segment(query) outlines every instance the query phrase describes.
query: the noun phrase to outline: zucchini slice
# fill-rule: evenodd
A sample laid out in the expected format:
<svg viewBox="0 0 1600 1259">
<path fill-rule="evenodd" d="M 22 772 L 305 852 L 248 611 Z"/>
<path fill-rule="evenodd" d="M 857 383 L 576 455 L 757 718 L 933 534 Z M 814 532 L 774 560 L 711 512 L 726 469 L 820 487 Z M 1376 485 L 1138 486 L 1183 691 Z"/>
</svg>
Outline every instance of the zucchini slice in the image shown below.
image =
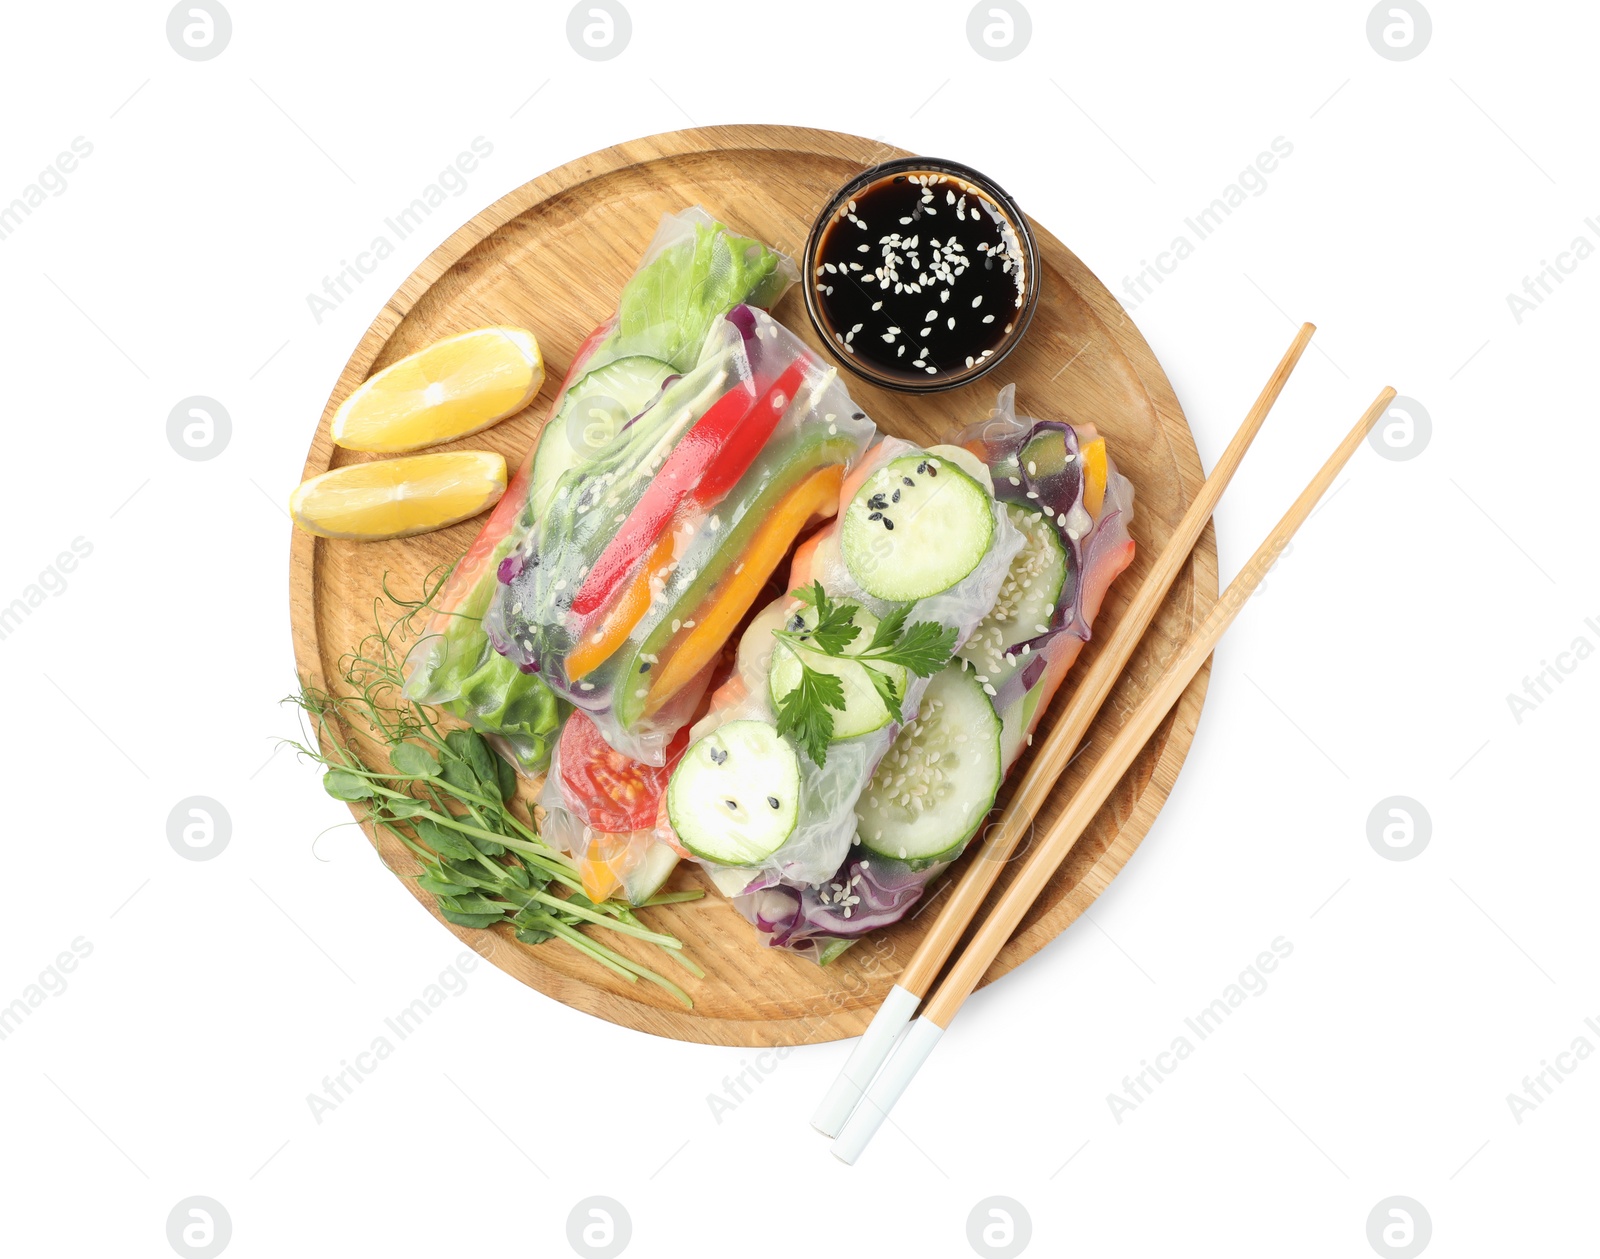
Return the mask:
<svg viewBox="0 0 1600 1259">
<path fill-rule="evenodd" d="M 842 553 L 852 578 L 868 593 L 880 599 L 907 602 L 935 595 L 953 586 L 974 570 L 989 548 L 995 527 L 991 493 L 952 460 L 923 452 L 894 458 L 867 478 L 846 509 L 841 536 Z"/>
<path fill-rule="evenodd" d="M 797 754 L 772 726 L 756 720 L 733 720 L 703 736 L 689 747 L 669 779 L 667 795 L 668 818 L 682 846 L 702 859 L 730 867 L 755 865 L 783 845 L 795 828 L 799 813 L 800 768 Z"/>
</svg>

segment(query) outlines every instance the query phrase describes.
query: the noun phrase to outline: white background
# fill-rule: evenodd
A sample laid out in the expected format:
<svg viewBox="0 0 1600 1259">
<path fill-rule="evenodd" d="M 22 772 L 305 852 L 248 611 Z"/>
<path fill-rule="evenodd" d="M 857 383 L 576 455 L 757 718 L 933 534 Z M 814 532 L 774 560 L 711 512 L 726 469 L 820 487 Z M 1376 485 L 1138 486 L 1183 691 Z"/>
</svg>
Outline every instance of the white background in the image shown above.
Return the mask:
<svg viewBox="0 0 1600 1259">
<path fill-rule="evenodd" d="M 1432 3 L 1432 42 L 1415 60 L 1390 62 L 1368 45 L 1366 3 L 1034 4 L 1032 43 L 1007 63 L 972 51 L 965 4 L 672 5 L 631 0 L 632 42 L 614 61 L 584 61 L 565 39 L 566 5 L 231 1 L 232 43 L 213 61 L 181 59 L 165 40 L 165 5 L 9 6 L 0 89 L 0 205 L 82 135 L 94 151 L 0 248 L 6 444 L 0 605 L 20 596 L 76 537 L 93 552 L 0 646 L 11 705 L 0 1004 L 20 995 L 79 936 L 94 950 L 0 1047 L 0 1189 L 8 1254 L 165 1256 L 172 1205 L 205 1194 L 232 1216 L 231 1256 L 566 1252 L 567 1212 L 589 1194 L 616 1198 L 632 1217 L 632 1254 L 968 1253 L 967 1214 L 990 1194 L 1023 1204 L 1037 1254 L 1368 1255 L 1367 1214 L 1391 1194 L 1425 1206 L 1437 1255 L 1569 1254 L 1590 1249 L 1600 1062 L 1585 1059 L 1519 1124 L 1505 1098 L 1600 1019 L 1594 935 L 1594 659 L 1518 722 L 1505 698 L 1581 636 L 1600 647 L 1592 507 L 1598 441 L 1590 387 L 1600 263 L 1589 259 L 1519 324 L 1506 299 L 1600 215 L 1593 123 L 1594 6 Z M 1382 384 L 1392 383 L 1432 415 L 1432 441 L 1409 462 L 1362 451 L 1221 647 L 1198 736 L 1168 807 L 1092 916 L 970 1005 L 856 1169 L 836 1163 L 806 1121 L 848 1046 L 793 1052 L 721 1123 L 706 1101 L 754 1053 L 658 1040 L 577 1014 L 486 966 L 336 1111 L 315 1122 L 304 1099 L 462 952 L 346 827 L 347 814 L 272 740 L 292 731 L 284 502 L 337 371 L 383 300 L 454 226 L 526 179 L 611 142 L 677 127 L 743 120 L 835 127 L 975 164 L 999 180 L 1116 291 L 1279 135 L 1294 153 L 1133 315 L 1170 375 L 1209 467 L 1302 318 L 1321 330 L 1218 515 L 1224 576 L 1230 575 Z M 477 135 L 495 146 L 467 189 L 319 325 L 305 299 Z M 1106 1099 L 1280 935 L 1293 955 L 1138 1108 L 1115 1119 Z M 219 399 L 234 427 L 220 458 L 190 463 L 167 445 L 167 412 L 189 394 Z M 1432 842 L 1415 860 L 1388 861 L 1367 842 L 1367 814 L 1389 795 L 1414 797 L 1432 818 Z M 224 804 L 233 838 L 215 861 L 184 861 L 166 842 L 167 813 L 191 794 Z"/>
</svg>

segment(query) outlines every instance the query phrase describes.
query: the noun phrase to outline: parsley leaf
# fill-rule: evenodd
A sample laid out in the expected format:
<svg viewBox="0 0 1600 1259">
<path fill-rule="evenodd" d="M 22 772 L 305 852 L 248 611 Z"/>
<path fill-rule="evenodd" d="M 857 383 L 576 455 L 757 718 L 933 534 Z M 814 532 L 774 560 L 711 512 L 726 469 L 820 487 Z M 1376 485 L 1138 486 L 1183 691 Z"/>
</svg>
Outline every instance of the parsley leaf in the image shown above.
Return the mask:
<svg viewBox="0 0 1600 1259">
<path fill-rule="evenodd" d="M 897 641 L 885 647 L 871 647 L 854 658 L 862 661 L 875 660 L 899 665 L 920 676 L 929 676 L 947 664 L 953 651 L 957 629 L 952 626 L 946 627 L 934 622 L 915 622 L 900 632 Z"/>
<path fill-rule="evenodd" d="M 828 745 L 832 738 L 834 723 L 830 710 L 843 711 L 845 703 L 842 681 L 836 676 L 820 672 L 805 665 L 802 658 L 802 672 L 799 684 L 780 701 L 777 714 L 777 728 L 779 735 L 793 738 L 819 768 L 825 764 Z"/>
<path fill-rule="evenodd" d="M 809 654 L 860 663 L 884 706 L 896 723 L 904 720 L 895 680 L 876 664 L 897 666 L 920 676 L 929 676 L 947 664 L 953 651 L 957 629 L 926 621 L 907 624 L 912 604 L 896 605 L 878 621 L 869 645 L 854 654 L 847 651 L 861 633 L 854 620 L 861 607 L 852 601 L 831 598 L 819 581 L 793 591 L 792 596 L 814 613 L 815 625 L 808 625 L 809 615 L 787 622 L 795 628 L 774 629 L 774 638 L 794 653 L 801 666 L 801 682 L 778 702 L 778 734 L 792 738 L 816 765 L 823 766 L 835 726 L 832 711 L 845 711 L 844 688 L 840 676 L 820 672 L 805 663 Z"/>
<path fill-rule="evenodd" d="M 872 640 L 868 646 L 867 651 L 873 651 L 892 644 L 899 636 L 911 609 L 912 604 L 899 604 L 879 621 Z"/>
<path fill-rule="evenodd" d="M 805 600 L 816 612 L 816 625 L 797 632 L 807 636 L 822 654 L 836 657 L 841 655 L 860 633 L 860 627 L 853 623 L 858 608 L 856 604 L 842 601 L 836 602 L 829 597 L 818 580 L 806 593 L 810 596 Z"/>
<path fill-rule="evenodd" d="M 878 669 L 866 665 L 865 670 L 876 692 L 895 723 L 901 723 L 903 719 L 899 696 L 892 678 Z"/>
</svg>

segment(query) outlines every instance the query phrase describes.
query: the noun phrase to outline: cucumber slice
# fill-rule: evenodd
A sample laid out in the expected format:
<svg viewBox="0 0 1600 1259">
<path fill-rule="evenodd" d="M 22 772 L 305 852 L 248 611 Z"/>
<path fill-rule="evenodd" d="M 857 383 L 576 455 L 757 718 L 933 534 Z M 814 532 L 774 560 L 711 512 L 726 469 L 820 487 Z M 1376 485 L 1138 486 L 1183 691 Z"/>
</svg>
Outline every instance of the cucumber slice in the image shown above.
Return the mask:
<svg viewBox="0 0 1600 1259">
<path fill-rule="evenodd" d="M 675 371 L 671 364 L 640 355 L 615 360 L 584 375 L 566 392 L 561 405 L 541 433 L 532 472 L 530 497 L 535 505 L 535 519 L 541 519 L 561 474 L 590 461 L 620 432 L 624 425 L 659 395 L 663 384 Z"/>
<path fill-rule="evenodd" d="M 755 865 L 783 845 L 798 823 L 800 770 L 797 754 L 772 726 L 756 720 L 735 720 L 724 724 L 690 745 L 669 780 L 667 799 L 669 821 L 683 846 L 702 859 L 728 866 Z"/>
<path fill-rule="evenodd" d="M 979 680 L 997 689 L 1027 662 L 1027 657 L 1016 647 L 1048 631 L 1066 584 L 1070 559 L 1053 522 L 1042 510 L 1008 501 L 1000 505 L 1024 539 L 1024 546 L 1013 559 L 995 604 L 957 654 L 974 665 Z"/>
<path fill-rule="evenodd" d="M 916 867 L 954 858 L 981 826 L 992 807 L 1002 778 L 1001 720 L 971 669 L 963 664 L 952 664 L 931 678 L 922 699 L 918 717 L 901 730 L 856 805 L 859 843 L 876 854 L 905 861 Z"/>
<path fill-rule="evenodd" d="M 800 685 L 803 665 L 840 678 L 845 698 L 845 710 L 833 712 L 833 742 L 878 730 L 891 720 L 891 714 L 867 674 L 868 666 L 809 651 L 796 652 L 789 644 L 773 639 L 773 654 L 769 677 L 769 690 L 775 711 L 785 696 Z M 871 643 L 879 619 L 859 606 L 851 621 L 860 630 L 846 651 L 857 655 Z M 904 700 L 908 672 L 899 665 L 881 664 L 870 668 L 890 678 L 897 699 Z M 814 607 L 796 611 L 786 624 L 798 632 L 815 626 L 818 617 Z"/>
<path fill-rule="evenodd" d="M 950 588 L 973 571 L 987 551 L 994 533 L 993 498 L 982 485 L 949 459 L 927 454 L 912 454 L 893 459 L 868 477 L 847 507 L 841 537 L 842 552 L 851 575 L 867 594 L 902 603 L 930 596 Z"/>
</svg>

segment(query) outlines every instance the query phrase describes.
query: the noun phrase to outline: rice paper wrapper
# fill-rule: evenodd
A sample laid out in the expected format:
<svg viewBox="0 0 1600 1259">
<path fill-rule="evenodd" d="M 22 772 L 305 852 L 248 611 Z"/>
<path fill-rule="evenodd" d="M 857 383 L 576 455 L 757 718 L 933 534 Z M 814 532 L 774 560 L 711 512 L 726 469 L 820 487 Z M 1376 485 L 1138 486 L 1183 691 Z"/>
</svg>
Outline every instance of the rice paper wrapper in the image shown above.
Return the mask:
<svg viewBox="0 0 1600 1259">
<path fill-rule="evenodd" d="M 596 327 L 576 353 L 538 437 L 482 531 L 430 603 L 432 613 L 405 663 L 407 697 L 446 709 L 492 737 L 528 775 L 544 767 L 563 713 L 542 675 L 497 651 L 484 623 L 499 589 L 499 565 L 526 546 L 538 527 L 562 472 L 589 464 L 653 398 L 626 397 L 615 381 L 628 373 L 601 369 L 655 359 L 665 379 L 696 367 L 709 333 L 735 305 L 772 306 L 798 276 L 790 258 L 717 222 L 700 207 L 691 207 L 661 220 L 634 273 L 621 292 L 616 313 Z"/>
<path fill-rule="evenodd" d="M 609 831 L 590 824 L 587 803 L 568 788 L 561 771 L 560 743 L 552 750 L 549 771 L 534 800 L 543 813 L 540 837 L 576 862 L 585 894 L 595 902 L 616 897 L 638 905 L 657 892 L 676 866 L 682 854 L 670 842 L 670 830 L 663 832 L 659 824 L 624 832 Z"/>
<path fill-rule="evenodd" d="M 804 342 L 761 310 L 740 306 L 711 327 L 694 368 L 667 384 L 652 407 L 632 419 L 594 460 L 559 477 L 541 527 L 498 564 L 498 589 L 483 623 L 491 644 L 522 671 L 537 673 L 557 696 L 587 713 L 611 747 L 648 765 L 663 765 L 667 746 L 696 710 L 727 636 L 749 605 L 726 608 L 728 591 L 748 590 L 752 598 L 787 549 L 762 546 L 763 528 L 814 493 L 813 477 L 841 478 L 869 444 L 876 431 L 837 376 Z M 619 582 L 615 594 L 597 608 L 580 615 L 573 598 L 651 488 L 663 465 L 711 408 L 726 399 L 756 408 L 773 398 L 781 416 L 747 468 L 720 496 L 687 492 L 651 552 Z M 638 618 L 598 665 L 588 662 L 622 606 Z M 640 591 L 638 603 L 627 603 L 630 589 Z M 784 381 L 799 381 L 791 395 Z"/>
<path fill-rule="evenodd" d="M 800 750 L 801 784 L 798 824 L 788 840 L 757 867 L 721 867 L 702 861 L 725 894 L 740 894 L 741 909 L 748 895 L 779 886 L 819 884 L 840 869 L 856 835 L 855 803 L 901 726 L 893 722 L 879 730 L 830 744 L 825 765 L 818 767 Z M 800 605 L 787 594 L 772 602 L 754 619 L 741 639 L 734 676 L 714 694 L 710 710 L 691 730 L 691 742 L 729 721 L 751 719 L 777 725 L 768 682 L 774 645 L 772 634 Z M 989 550 L 969 574 L 945 592 L 915 602 L 909 618 L 955 628 L 958 648 L 992 605 L 1022 538 L 1003 512 L 994 506 L 995 530 Z M 832 599 L 856 602 L 880 617 L 896 606 L 869 596 L 851 577 L 839 548 L 840 522 L 855 485 L 845 483 L 839 517 L 803 548 L 791 573 L 791 588 L 819 580 Z M 928 452 L 901 439 L 886 438 L 870 451 L 857 470 L 857 479 L 891 458 Z M 928 679 L 910 675 L 901 707 L 906 721 L 915 719 Z"/>
<path fill-rule="evenodd" d="M 1132 561 L 1133 486 L 1107 457 L 1103 489 L 1083 469 L 1083 450 L 1099 438 L 1093 427 L 1030 419 L 1014 412 L 1014 386 L 1003 387 L 991 417 L 961 433 L 961 444 L 981 457 L 992 472 L 997 500 L 1046 508 L 1069 558 L 1068 577 L 1046 631 L 1028 641 L 1028 664 L 1002 686 L 994 700 L 1003 722 L 1003 769 L 1008 774 L 1027 747 L 1054 694 L 1086 642 L 1109 585 Z M 748 886 L 733 902 L 766 942 L 827 962 L 864 935 L 905 919 L 951 862 L 919 866 L 855 849 L 821 879 L 781 879 Z M 1041 444 L 1063 456 L 1057 465 L 1028 457 L 1031 443 L 1037 456 Z"/>
</svg>

